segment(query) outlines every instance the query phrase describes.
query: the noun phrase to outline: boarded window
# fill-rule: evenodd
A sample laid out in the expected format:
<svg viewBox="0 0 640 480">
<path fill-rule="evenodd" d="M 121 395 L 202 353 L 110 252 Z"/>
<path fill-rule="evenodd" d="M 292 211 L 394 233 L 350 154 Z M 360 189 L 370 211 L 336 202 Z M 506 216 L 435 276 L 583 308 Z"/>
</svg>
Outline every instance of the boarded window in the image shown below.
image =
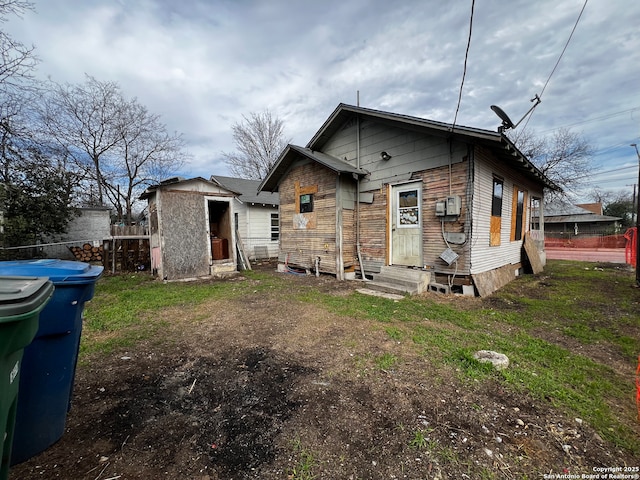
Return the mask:
<svg viewBox="0 0 640 480">
<path fill-rule="evenodd" d="M 278 241 L 279 239 L 280 228 L 279 225 L 279 214 L 277 213 L 272 213 L 270 217 L 271 225 L 271 241 Z"/>
<path fill-rule="evenodd" d="M 502 214 L 503 192 L 503 181 L 498 178 L 493 178 L 493 190 L 491 214 L 490 227 L 490 246 L 497 246 L 501 244 L 501 220 Z"/>
<path fill-rule="evenodd" d="M 511 241 L 518 241 L 522 239 L 523 234 L 524 216 L 525 214 L 524 207 L 526 199 L 526 192 L 517 186 L 514 186 L 512 215 L 511 234 Z"/>
</svg>

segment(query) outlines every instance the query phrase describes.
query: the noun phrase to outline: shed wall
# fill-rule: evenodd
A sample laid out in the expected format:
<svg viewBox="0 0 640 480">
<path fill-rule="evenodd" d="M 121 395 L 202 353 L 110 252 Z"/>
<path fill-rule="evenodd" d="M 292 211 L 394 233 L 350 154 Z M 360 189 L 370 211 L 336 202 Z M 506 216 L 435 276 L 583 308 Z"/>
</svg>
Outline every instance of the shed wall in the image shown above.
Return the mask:
<svg viewBox="0 0 640 480">
<path fill-rule="evenodd" d="M 162 273 L 168 280 L 209 275 L 209 255 L 210 249 L 207 231 L 207 214 L 205 208 L 204 194 L 195 192 L 161 191 L 161 208 L 162 222 L 161 226 L 162 258 Z"/>
</svg>

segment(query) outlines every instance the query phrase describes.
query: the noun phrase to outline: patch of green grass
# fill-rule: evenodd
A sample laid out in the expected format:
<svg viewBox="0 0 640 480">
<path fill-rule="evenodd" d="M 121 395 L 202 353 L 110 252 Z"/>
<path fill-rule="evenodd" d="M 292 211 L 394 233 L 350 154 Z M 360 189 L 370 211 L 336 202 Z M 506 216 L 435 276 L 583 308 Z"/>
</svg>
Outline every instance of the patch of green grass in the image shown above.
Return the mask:
<svg viewBox="0 0 640 480">
<path fill-rule="evenodd" d="M 303 446 L 300 440 L 296 439 L 292 443 L 293 450 L 297 458 L 296 465 L 291 468 L 288 478 L 292 480 L 313 480 L 317 476 L 312 472 L 316 465 L 316 461 L 313 454 Z"/>
<path fill-rule="evenodd" d="M 397 327 L 387 327 L 386 326 L 385 331 L 387 334 L 392 340 L 399 341 L 403 340 L 403 339 L 405 335 L 403 330 Z"/>
<path fill-rule="evenodd" d="M 171 318 L 156 314 L 170 308 L 188 308 L 209 300 L 233 298 L 240 295 L 255 294 L 278 286 L 278 278 L 262 273 L 249 271 L 245 276 L 251 281 L 211 282 L 163 282 L 153 279 L 149 274 L 130 274 L 114 276 L 103 276 L 97 283 L 94 298 L 85 304 L 84 311 L 83 337 L 80 348 L 81 358 L 94 353 L 108 353 L 118 349 L 128 348 L 143 340 L 158 338 L 166 342 L 171 339 L 157 334 L 169 325 Z"/>
<path fill-rule="evenodd" d="M 413 436 L 409 442 L 409 447 L 416 449 L 423 449 L 427 447 L 428 442 L 427 438 L 422 430 L 417 430 L 413 432 Z"/>
<path fill-rule="evenodd" d="M 487 378 L 495 373 L 495 369 L 490 363 L 480 362 L 474 358 L 472 353 L 469 351 L 461 349 L 455 349 L 447 359 L 451 363 L 453 364 L 461 370 L 465 377 L 475 380 L 483 379 Z"/>
<path fill-rule="evenodd" d="M 375 358 L 375 364 L 378 369 L 385 371 L 391 370 L 398 362 L 398 358 L 394 355 L 389 353 L 385 353 Z"/>
</svg>

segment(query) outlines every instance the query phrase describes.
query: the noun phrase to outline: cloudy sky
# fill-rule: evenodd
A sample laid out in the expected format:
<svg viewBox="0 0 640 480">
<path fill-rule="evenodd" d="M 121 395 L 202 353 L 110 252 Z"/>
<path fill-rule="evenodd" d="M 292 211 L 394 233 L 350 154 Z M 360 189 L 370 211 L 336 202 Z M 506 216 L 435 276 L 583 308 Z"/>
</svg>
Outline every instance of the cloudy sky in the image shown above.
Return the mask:
<svg viewBox="0 0 640 480">
<path fill-rule="evenodd" d="M 304 146 L 340 102 L 356 104 L 358 90 L 361 106 L 453 123 L 460 88 L 471 13 L 471 0 L 50 0 L 34 0 L 35 11 L 10 20 L 3 28 L 16 39 L 35 46 L 40 61 L 37 75 L 63 83 L 82 83 L 86 73 L 102 81 L 117 81 L 124 93 L 161 115 L 169 130 L 183 133 L 193 158 L 183 176 L 229 175 L 220 153 L 235 150 L 230 127 L 250 113 L 267 109 L 285 122 L 286 134 L 296 144 Z M 640 2 L 636 0 L 589 0 L 569 44 L 542 97 L 526 128 L 547 135 L 564 126 L 583 134 L 596 149 L 595 166 L 600 173 L 591 178 L 591 185 L 607 190 L 622 188 L 632 191 L 638 175 L 638 159 L 630 143 L 640 143 Z M 559 58 L 586 1 L 582 0 L 477 0 L 475 6 L 466 75 L 457 124 L 494 130 L 501 124 L 489 107 L 497 103 L 516 123 L 531 106 L 530 99 L 541 92 Z"/>
</svg>

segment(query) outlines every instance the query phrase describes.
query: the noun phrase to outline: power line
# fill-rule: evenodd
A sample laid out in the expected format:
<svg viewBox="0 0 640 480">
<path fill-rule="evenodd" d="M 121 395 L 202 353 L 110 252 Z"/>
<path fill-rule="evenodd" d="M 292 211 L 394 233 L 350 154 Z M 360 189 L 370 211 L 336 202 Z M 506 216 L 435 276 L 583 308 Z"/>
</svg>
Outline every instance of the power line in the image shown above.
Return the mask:
<svg viewBox="0 0 640 480">
<path fill-rule="evenodd" d="M 584 4 L 571 32 L 563 49 L 552 71 L 544 85 L 542 90 L 539 96 L 541 98 L 550 80 L 557 68 L 570 42 L 579 22 L 589 0 L 585 0 Z"/>
<path fill-rule="evenodd" d="M 468 56 L 470 47 L 472 32 L 474 12 L 475 0 L 472 0 L 468 39 L 465 54 L 462 79 L 460 87 L 458 100 L 453 122 L 452 127 L 452 132 L 455 127 L 460 106 L 464 82 L 466 76 Z"/>
<path fill-rule="evenodd" d="M 607 120 L 611 118 L 640 110 L 640 106 L 625 110 L 602 115 L 600 116 L 570 124 L 563 125 L 550 129 L 539 131 L 538 133 L 542 134 L 558 130 L 558 129 L 571 127 L 585 124 L 603 120 Z"/>
<path fill-rule="evenodd" d="M 570 42 L 579 22 L 589 0 L 585 0 L 584 4 L 578 17 L 559 57 L 544 85 L 541 92 L 538 96 L 541 99 L 547 86 L 549 83 L 551 78 L 555 72 Z M 522 132 L 525 130 L 534 112 L 533 111 L 527 119 L 524 126 L 521 131 Z"/>
</svg>

